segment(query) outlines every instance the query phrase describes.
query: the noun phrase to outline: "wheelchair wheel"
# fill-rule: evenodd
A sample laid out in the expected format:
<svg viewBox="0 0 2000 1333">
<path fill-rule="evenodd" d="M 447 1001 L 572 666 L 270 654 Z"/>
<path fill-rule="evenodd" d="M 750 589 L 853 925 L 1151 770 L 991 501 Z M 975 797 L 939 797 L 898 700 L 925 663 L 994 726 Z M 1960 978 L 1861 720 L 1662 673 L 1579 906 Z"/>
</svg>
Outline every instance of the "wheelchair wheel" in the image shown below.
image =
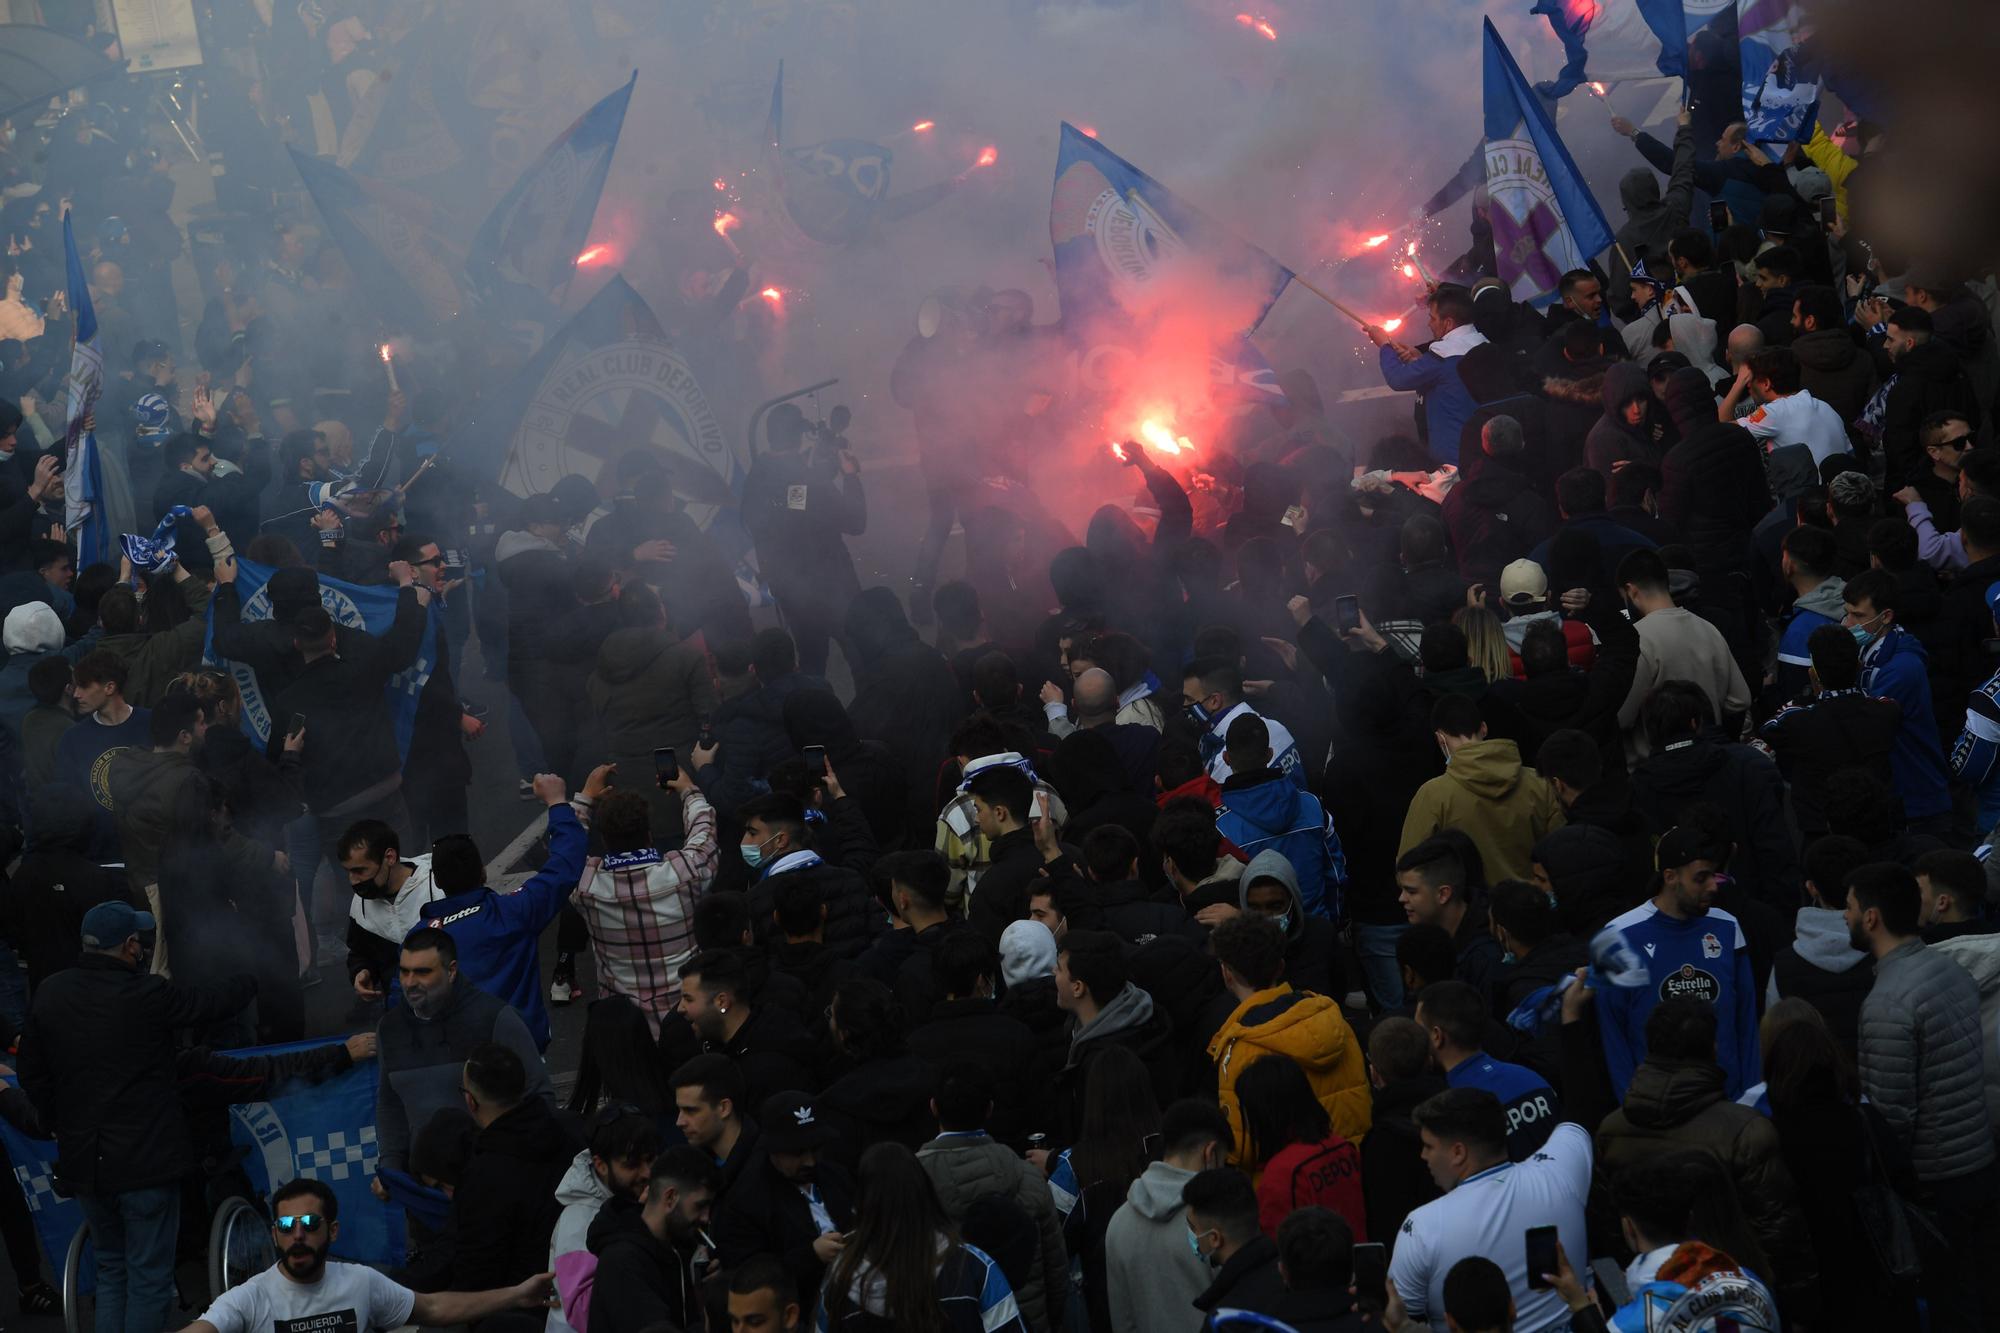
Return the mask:
<svg viewBox="0 0 2000 1333">
<path fill-rule="evenodd" d="M 87 1224 L 79 1227 L 67 1249 L 61 1275 L 62 1316 L 66 1333 L 90 1333 L 94 1328 L 95 1296 L 80 1293 L 81 1280 L 86 1264 L 94 1265 L 94 1256 L 89 1249 L 89 1228 Z"/>
<path fill-rule="evenodd" d="M 238 1195 L 224 1200 L 214 1214 L 209 1233 L 208 1256 L 209 1299 L 218 1299 L 228 1290 L 270 1267 L 277 1257 L 270 1238 L 269 1223 L 251 1202 Z"/>
</svg>

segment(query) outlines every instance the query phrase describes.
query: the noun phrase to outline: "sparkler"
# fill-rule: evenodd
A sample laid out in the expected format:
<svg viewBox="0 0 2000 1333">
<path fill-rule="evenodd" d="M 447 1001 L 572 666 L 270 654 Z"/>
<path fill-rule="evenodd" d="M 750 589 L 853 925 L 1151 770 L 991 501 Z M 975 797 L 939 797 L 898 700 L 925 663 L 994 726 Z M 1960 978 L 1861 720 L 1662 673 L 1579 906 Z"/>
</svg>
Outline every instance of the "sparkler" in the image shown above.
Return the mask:
<svg viewBox="0 0 2000 1333">
<path fill-rule="evenodd" d="M 381 360 L 384 364 L 390 389 L 393 394 L 400 391 L 394 366 L 391 346 L 387 343 L 383 343 L 378 349 Z"/>
</svg>

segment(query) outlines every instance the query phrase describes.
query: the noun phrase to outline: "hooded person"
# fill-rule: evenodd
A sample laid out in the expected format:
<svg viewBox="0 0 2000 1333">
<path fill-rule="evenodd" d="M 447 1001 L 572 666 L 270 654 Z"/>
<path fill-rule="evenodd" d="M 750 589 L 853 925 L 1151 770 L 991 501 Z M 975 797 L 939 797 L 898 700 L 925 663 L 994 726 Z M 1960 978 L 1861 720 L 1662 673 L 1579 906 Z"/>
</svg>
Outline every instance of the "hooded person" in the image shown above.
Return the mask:
<svg viewBox="0 0 2000 1333">
<path fill-rule="evenodd" d="M 1650 872 L 1650 836 L 1645 837 L 1648 853 L 1641 867 L 1634 867 L 1626 845 L 1611 830 L 1592 824 L 1570 823 L 1542 838 L 1532 849 L 1532 881 L 1552 895 L 1563 928 L 1577 938 L 1590 939 L 1610 921 L 1644 901 L 1646 877 Z M 1635 878 L 1634 869 L 1644 870 Z"/>
<path fill-rule="evenodd" d="M 854 652 L 855 696 L 846 711 L 860 737 L 883 743 L 903 774 L 904 784 L 902 825 L 920 829 L 933 818 L 932 798 L 938 757 L 948 752 L 951 731 L 966 709 L 963 693 L 944 656 L 917 636 L 892 590 L 880 586 L 865 589 L 849 603 L 843 644 Z"/>
<path fill-rule="evenodd" d="M 844 793 L 858 802 L 878 845 L 887 847 L 903 832 L 907 800 L 905 772 L 885 743 L 860 738 L 851 715 L 829 688 L 810 687 L 791 690 L 784 698 L 781 712 L 786 732 L 794 751 L 802 752 L 808 746 L 824 746 L 828 765 Z"/>
<path fill-rule="evenodd" d="M 0 645 L 4 645 L 7 655 L 4 667 L 0 667 L 0 713 L 18 749 L 21 722 L 36 701 L 28 682 L 28 672 L 44 658 L 59 654 L 73 662 L 95 647 L 98 635 L 94 632 L 65 648 L 65 634 L 60 618 L 46 602 L 37 601 L 20 604 L 7 612 L 0 628 Z"/>
<path fill-rule="evenodd" d="M 1801 387 L 1814 398 L 1832 407 L 1844 423 L 1860 418 L 1877 383 L 1876 369 L 1865 349 L 1856 341 L 1843 313 L 1840 299 L 1834 288 L 1814 285 L 1800 288 L 1795 297 L 1795 316 L 1800 328 L 1790 345 L 1799 362 Z"/>
<path fill-rule="evenodd" d="M 1066 932 L 1058 951 L 1055 976 L 1057 1002 L 1073 1019 L 1067 1056 L 1055 1075 L 1054 1094 L 1063 1142 L 1073 1142 L 1080 1132 L 1091 1069 L 1099 1055 L 1116 1045 L 1132 1052 L 1144 1064 L 1158 1102 L 1170 1102 L 1180 1092 L 1184 1066 L 1170 1019 L 1145 990 L 1130 981 L 1123 941 L 1108 931 L 1073 929 Z"/>
<path fill-rule="evenodd" d="M 650 773 L 655 750 L 672 748 L 683 765 L 692 768 L 691 752 L 698 737 L 701 719 L 711 716 L 717 708 L 717 696 L 702 646 L 676 633 L 657 594 L 642 583 L 621 590 L 618 600 L 620 626 L 604 638 L 583 690 L 608 748 L 605 758 L 629 776 Z M 678 799 L 655 782 L 631 782 L 647 799 L 654 837 L 664 844 L 682 833 Z"/>
<path fill-rule="evenodd" d="M 1674 436 L 1667 414 L 1653 394 L 1646 367 L 1634 362 L 1619 362 L 1608 369 L 1601 390 L 1604 414 L 1586 435 L 1584 464 L 1609 479 L 1618 464 L 1634 462 L 1659 467 Z"/>
<path fill-rule="evenodd" d="M 1058 944 L 1049 926 L 1039 920 L 1024 920 L 1011 923 L 1001 935 L 999 954 L 1003 988 L 1000 999 L 1000 1012 L 1022 1023 L 1034 1036 L 1047 1069 L 1059 1069 L 1069 1056 L 1068 1017 L 1057 1004 L 1054 975 L 1058 958 Z"/>
<path fill-rule="evenodd" d="M 613 1106 L 599 1113 L 590 1129 L 588 1145 L 575 1155 L 555 1191 L 555 1200 L 561 1209 L 551 1237 L 548 1266 L 554 1272 L 562 1307 L 548 1316 L 548 1333 L 572 1333 L 578 1325 L 587 1325 L 598 1257 L 587 1247 L 590 1234 L 603 1211 L 634 1212 L 644 1203 L 654 1162 L 662 1146 L 651 1118 L 629 1106 Z"/>
<path fill-rule="evenodd" d="M 1272 767 L 1269 731 L 1261 717 L 1249 712 L 1232 721 L 1225 743 L 1233 774 L 1223 783 L 1216 817 L 1218 833 L 1253 860 L 1266 850 L 1278 853 L 1287 865 L 1291 892 L 1302 900 L 1304 912 L 1327 921 L 1342 919 L 1341 894 L 1347 880 L 1346 858 L 1332 820 L 1317 797 L 1302 791 L 1280 770 Z"/>
<path fill-rule="evenodd" d="M 1695 142 L 1691 124 L 1691 111 L 1682 110 L 1672 149 L 1671 171 L 1663 193 L 1657 173 L 1650 167 L 1633 167 L 1620 178 L 1619 196 L 1627 218 L 1616 230 L 1609 290 L 1615 304 L 1622 304 L 1628 271 L 1619 251 L 1638 260 L 1665 264 L 1672 235 L 1686 224 L 1692 210 L 1695 190 Z"/>
<path fill-rule="evenodd" d="M 1708 378 L 1712 386 L 1718 386 L 1729 377 L 1726 369 L 1717 361 L 1716 354 L 1720 342 L 1716 320 L 1703 315 L 1682 310 L 1667 315 L 1667 322 L 1671 336 L 1672 350 L 1686 357 L 1691 367 L 1700 371 Z"/>
<path fill-rule="evenodd" d="M 1219 925 L 1209 940 L 1225 985 L 1237 1004 L 1206 1048 L 1214 1066 L 1219 1101 L 1235 1135 L 1232 1159 L 1242 1163 L 1246 1139 L 1243 1112 L 1234 1089 L 1243 1072 L 1262 1057 L 1273 1055 L 1293 1061 L 1302 1069 L 1334 1132 L 1351 1142 L 1360 1142 L 1369 1128 L 1371 1098 L 1362 1047 L 1334 999 L 1293 988 L 1284 978 L 1283 933 L 1271 918 L 1248 912 Z"/>
<path fill-rule="evenodd" d="M 1269 848 L 1254 855 L 1239 879 L 1239 904 L 1243 912 L 1264 917 L 1278 925 L 1284 941 L 1284 979 L 1297 990 L 1338 998 L 1345 995 L 1338 959 L 1339 930 L 1332 919 L 1312 914 L 1304 903 L 1295 867 L 1281 851 Z"/>
</svg>

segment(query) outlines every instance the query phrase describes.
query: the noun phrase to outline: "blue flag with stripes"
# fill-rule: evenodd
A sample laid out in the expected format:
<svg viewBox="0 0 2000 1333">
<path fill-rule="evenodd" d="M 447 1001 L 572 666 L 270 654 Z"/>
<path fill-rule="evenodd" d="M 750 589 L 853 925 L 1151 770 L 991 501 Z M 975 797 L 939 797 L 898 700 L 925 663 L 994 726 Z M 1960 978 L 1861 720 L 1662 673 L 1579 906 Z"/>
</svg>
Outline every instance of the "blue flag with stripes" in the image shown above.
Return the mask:
<svg viewBox="0 0 2000 1333">
<path fill-rule="evenodd" d="M 94 430 L 85 424 L 92 416 L 103 389 L 103 353 L 99 341 L 99 329 L 69 214 L 65 211 L 63 223 L 67 294 L 76 319 L 75 340 L 67 386 L 64 470 L 65 528 L 76 541 L 76 563 L 79 568 L 110 559 L 114 540 L 105 508 L 103 479 Z"/>
<path fill-rule="evenodd" d="M 506 301 L 510 294 L 522 296 L 531 304 L 554 303 L 574 272 L 578 254 L 584 249 L 608 175 L 637 78 L 636 70 L 627 83 L 599 101 L 557 137 L 493 208 L 473 238 L 465 264 L 473 289 L 488 301 Z"/>
<path fill-rule="evenodd" d="M 1555 123 L 1490 22 L 1484 21 L 1483 99 L 1486 172 L 1498 273 L 1516 300 L 1545 305 L 1555 297 L 1562 273 L 1582 266 L 1613 243 L 1612 229 L 1555 129 Z"/>
<path fill-rule="evenodd" d="M 1736 0 L 1744 116 L 1750 140 L 1774 144 L 1808 141 L 1817 122 L 1822 74 L 1817 56 L 1809 47 L 1805 35 L 1809 20 L 1797 0 Z"/>
</svg>

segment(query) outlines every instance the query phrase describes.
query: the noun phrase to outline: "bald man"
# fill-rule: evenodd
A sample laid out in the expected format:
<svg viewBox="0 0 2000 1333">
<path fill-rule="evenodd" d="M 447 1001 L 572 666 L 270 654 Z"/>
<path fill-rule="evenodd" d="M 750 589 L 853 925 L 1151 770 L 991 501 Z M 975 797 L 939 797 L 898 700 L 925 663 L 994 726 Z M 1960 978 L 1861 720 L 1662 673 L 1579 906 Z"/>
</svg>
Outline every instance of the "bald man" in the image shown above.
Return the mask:
<svg viewBox="0 0 2000 1333">
<path fill-rule="evenodd" d="M 1727 362 L 1732 372 L 1741 368 L 1749 356 L 1762 349 L 1767 342 L 1763 331 L 1754 324 L 1739 324 L 1733 328 L 1728 336 L 1726 347 Z"/>
<path fill-rule="evenodd" d="M 1119 692 L 1113 677 L 1101 668 L 1092 667 L 1077 677 L 1074 689 L 1076 724 L 1079 728 L 1098 728 L 1112 725 L 1115 721 L 1119 706 Z"/>
</svg>

